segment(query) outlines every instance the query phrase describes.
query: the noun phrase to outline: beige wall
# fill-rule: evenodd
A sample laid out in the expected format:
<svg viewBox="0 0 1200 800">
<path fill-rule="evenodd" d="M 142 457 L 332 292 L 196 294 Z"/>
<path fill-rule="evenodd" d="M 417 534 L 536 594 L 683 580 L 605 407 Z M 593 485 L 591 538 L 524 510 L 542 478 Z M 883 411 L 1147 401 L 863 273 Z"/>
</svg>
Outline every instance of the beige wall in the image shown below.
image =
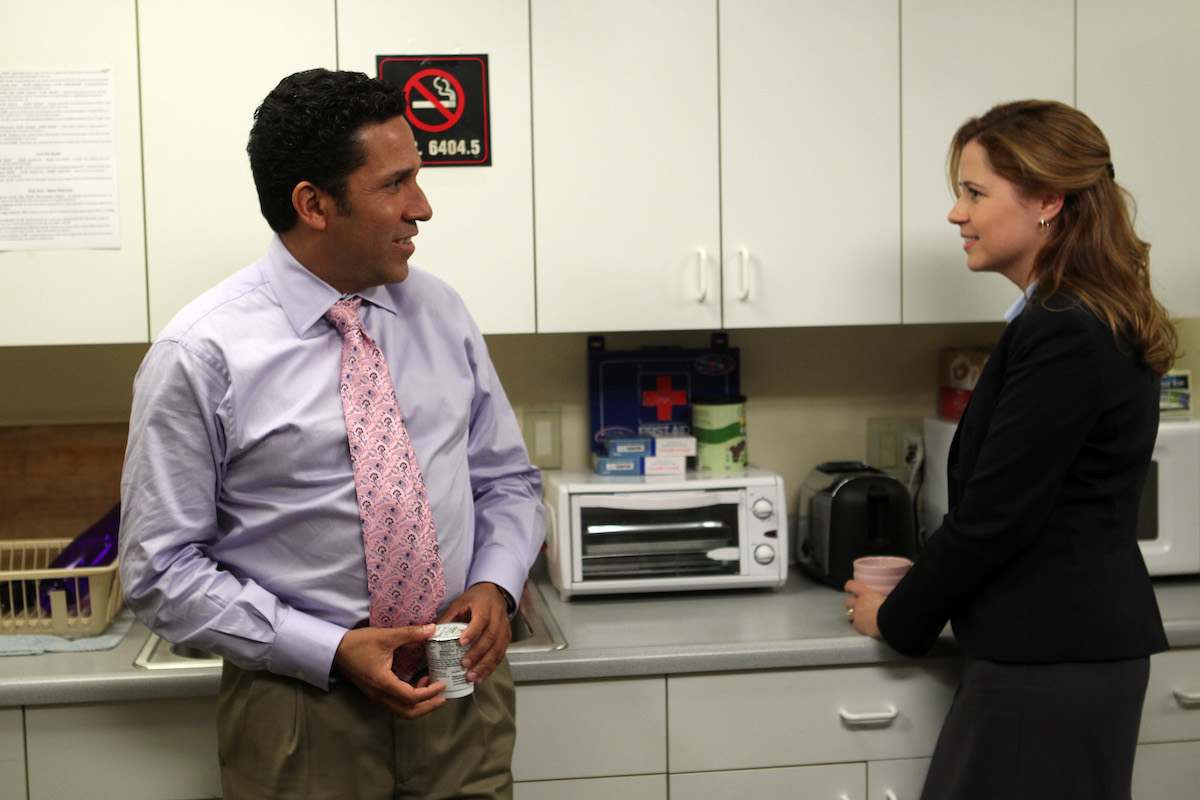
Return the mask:
<svg viewBox="0 0 1200 800">
<path fill-rule="evenodd" d="M 991 344 L 1003 326 L 992 324 L 783 329 L 730 331 L 731 344 L 741 349 L 742 389 L 747 396 L 750 461 L 783 474 L 793 506 L 801 483 L 815 464 L 824 460 L 866 458 L 866 419 L 887 416 L 928 416 L 936 411 L 938 350 L 948 346 Z M 143 344 L 75 347 L 0 348 L 0 426 L 125 422 L 129 411 L 130 384 L 145 349 Z M 527 406 L 556 406 L 562 409 L 564 466 L 581 467 L 587 463 L 588 416 L 587 407 L 586 335 L 578 334 L 489 336 L 487 342 L 519 418 Z M 707 332 L 610 333 L 606 344 L 611 350 L 663 344 L 702 347 L 708 343 Z M 1184 320 L 1179 324 L 1184 353 L 1178 366 L 1200 373 L 1200 320 Z"/>
</svg>

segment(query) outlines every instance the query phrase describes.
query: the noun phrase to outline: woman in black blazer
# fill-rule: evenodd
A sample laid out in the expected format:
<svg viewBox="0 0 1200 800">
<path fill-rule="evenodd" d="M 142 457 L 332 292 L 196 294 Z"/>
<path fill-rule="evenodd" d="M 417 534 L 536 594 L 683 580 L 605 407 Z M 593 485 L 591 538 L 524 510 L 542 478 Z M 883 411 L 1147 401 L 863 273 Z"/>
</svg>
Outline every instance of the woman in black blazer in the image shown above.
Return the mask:
<svg viewBox="0 0 1200 800">
<path fill-rule="evenodd" d="M 962 681 L 941 733 L 922 796 L 926 800 L 1070 800 L 1129 800 L 1136 739 L 1152 653 L 1168 649 L 1155 598 L 1135 537 L 1138 504 L 1157 432 L 1160 377 L 1172 365 L 1178 340 L 1168 315 L 1149 289 L 1148 246 L 1135 235 L 1125 193 L 1117 184 L 1106 139 L 1087 116 L 1058 102 L 1025 101 L 1001 105 L 962 125 L 951 146 L 950 175 L 958 198 L 948 219 L 960 229 L 970 270 L 1000 272 L 1023 291 L 971 397 L 952 444 L 949 467 L 950 511 L 927 541 L 913 568 L 886 599 L 853 580 L 847 584 L 846 613 L 858 631 L 881 638 L 904 655 L 926 653 L 948 622 L 965 656 Z"/>
</svg>

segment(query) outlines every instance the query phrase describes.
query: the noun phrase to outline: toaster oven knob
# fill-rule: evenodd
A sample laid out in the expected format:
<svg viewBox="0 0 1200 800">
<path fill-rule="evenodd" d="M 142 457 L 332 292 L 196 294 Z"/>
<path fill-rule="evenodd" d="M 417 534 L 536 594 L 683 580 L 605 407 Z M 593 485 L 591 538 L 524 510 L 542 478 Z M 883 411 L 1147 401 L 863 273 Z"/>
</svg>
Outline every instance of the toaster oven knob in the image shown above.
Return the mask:
<svg viewBox="0 0 1200 800">
<path fill-rule="evenodd" d="M 754 516 L 759 519 L 766 519 L 772 516 L 774 512 L 774 507 L 770 500 L 764 498 L 760 498 L 753 503 L 751 509 Z"/>
<path fill-rule="evenodd" d="M 774 548 L 766 544 L 759 544 L 754 551 L 754 557 L 757 563 L 764 565 L 769 564 L 774 560 L 776 555 Z"/>
</svg>

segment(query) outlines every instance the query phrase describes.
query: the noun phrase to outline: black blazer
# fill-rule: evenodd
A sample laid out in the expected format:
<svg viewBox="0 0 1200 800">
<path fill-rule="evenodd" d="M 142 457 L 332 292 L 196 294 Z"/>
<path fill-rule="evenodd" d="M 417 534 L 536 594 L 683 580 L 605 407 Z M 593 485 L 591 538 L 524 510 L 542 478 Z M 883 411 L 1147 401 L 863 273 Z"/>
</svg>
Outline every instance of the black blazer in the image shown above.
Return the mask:
<svg viewBox="0 0 1200 800">
<path fill-rule="evenodd" d="M 981 375 L 953 440 L 949 468 L 950 511 L 920 552 L 917 562 L 880 608 L 878 623 L 885 640 L 900 653 L 917 656 L 930 648 L 948 621 L 966 655 L 998 662 L 1049 663 L 1135 658 L 1168 649 L 1153 589 L 1136 540 L 1137 508 L 1157 432 L 1160 382 L 1123 341 L 1119 346 L 1107 325 L 1071 298 L 1053 297 L 1047 304 L 1032 302 L 1005 330 Z"/>
</svg>

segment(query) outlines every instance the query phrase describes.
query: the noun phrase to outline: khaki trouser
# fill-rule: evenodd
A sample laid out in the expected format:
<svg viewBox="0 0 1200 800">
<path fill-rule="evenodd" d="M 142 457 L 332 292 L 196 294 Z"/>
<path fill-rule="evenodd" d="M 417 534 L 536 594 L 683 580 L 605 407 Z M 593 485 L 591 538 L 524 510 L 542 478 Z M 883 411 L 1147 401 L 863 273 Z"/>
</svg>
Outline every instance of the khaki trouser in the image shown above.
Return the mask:
<svg viewBox="0 0 1200 800">
<path fill-rule="evenodd" d="M 408 722 L 371 702 L 349 681 L 339 680 L 328 693 L 301 681 L 265 672 L 246 671 L 225 663 L 218 703 L 218 743 L 224 800 L 363 800 L 479 798 L 512 798 L 511 760 L 515 737 L 515 692 L 507 660 L 468 697 L 448 700 L 443 708 Z"/>
</svg>

